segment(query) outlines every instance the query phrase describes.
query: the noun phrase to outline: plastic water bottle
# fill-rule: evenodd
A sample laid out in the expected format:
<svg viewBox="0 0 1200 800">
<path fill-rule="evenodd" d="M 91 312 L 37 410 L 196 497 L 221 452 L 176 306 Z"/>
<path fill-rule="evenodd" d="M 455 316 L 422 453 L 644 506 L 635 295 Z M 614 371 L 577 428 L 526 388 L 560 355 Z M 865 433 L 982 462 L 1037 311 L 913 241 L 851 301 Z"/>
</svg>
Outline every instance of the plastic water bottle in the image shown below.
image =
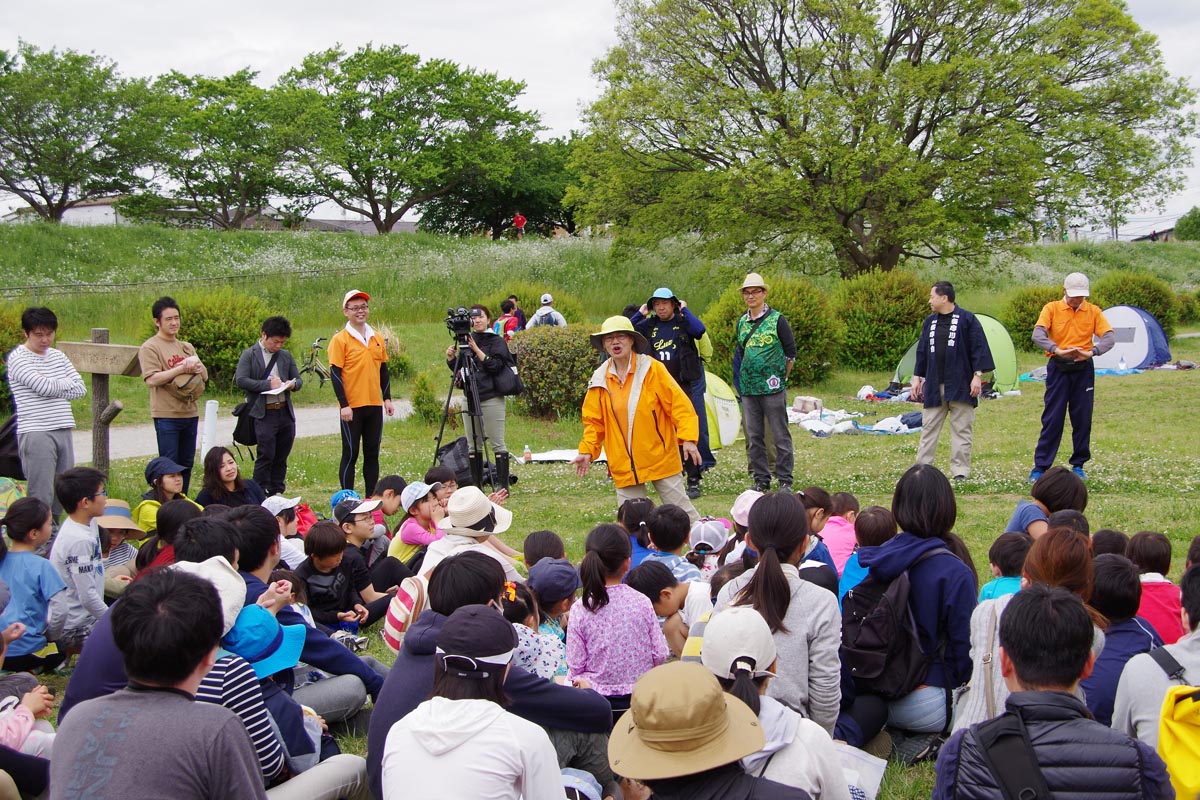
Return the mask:
<svg viewBox="0 0 1200 800">
<path fill-rule="evenodd" d="M 1124 358 L 1122 354 L 1119 360 L 1118 365 L 1118 369 L 1123 372 L 1126 368 L 1126 363 Z"/>
<path fill-rule="evenodd" d="M 530 463 L 532 460 L 532 453 L 531 449 L 529 445 L 525 445 L 523 452 L 523 461 L 526 463 Z"/>
</svg>

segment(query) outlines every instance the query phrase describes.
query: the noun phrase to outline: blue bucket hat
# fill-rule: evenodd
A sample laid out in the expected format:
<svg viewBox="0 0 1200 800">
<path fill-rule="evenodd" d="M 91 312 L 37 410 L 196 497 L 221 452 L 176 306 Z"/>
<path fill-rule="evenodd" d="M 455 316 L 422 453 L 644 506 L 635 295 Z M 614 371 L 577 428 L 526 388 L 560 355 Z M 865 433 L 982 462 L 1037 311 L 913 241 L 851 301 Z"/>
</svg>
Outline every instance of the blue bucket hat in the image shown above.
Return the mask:
<svg viewBox="0 0 1200 800">
<path fill-rule="evenodd" d="M 295 667 L 299 661 L 306 634 L 304 625 L 281 625 L 270 612 L 258 605 L 250 605 L 243 608 L 232 627 L 222 640 L 224 649 L 245 659 L 253 668 L 259 679 L 273 675 L 277 672 Z"/>
<path fill-rule="evenodd" d="M 331 512 L 342 500 L 349 499 L 362 500 L 361 495 L 352 489 L 340 489 L 331 495 L 330 504 Z"/>
<path fill-rule="evenodd" d="M 666 287 L 661 287 L 656 290 L 646 302 L 646 307 L 653 312 L 653 302 L 657 299 L 667 299 L 676 304 L 681 303 L 672 290 Z"/>
</svg>

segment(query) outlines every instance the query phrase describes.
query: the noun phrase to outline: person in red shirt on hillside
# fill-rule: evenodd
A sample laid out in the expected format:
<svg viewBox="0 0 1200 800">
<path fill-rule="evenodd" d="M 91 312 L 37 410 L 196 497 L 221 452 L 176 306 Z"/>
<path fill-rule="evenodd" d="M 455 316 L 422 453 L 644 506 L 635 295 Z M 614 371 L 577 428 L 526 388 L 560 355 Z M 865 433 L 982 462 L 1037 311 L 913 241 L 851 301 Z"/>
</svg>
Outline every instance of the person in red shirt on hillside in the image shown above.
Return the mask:
<svg viewBox="0 0 1200 800">
<path fill-rule="evenodd" d="M 519 240 L 523 238 L 525 226 L 527 221 L 525 217 L 518 211 L 516 211 L 513 220 L 513 224 L 516 230 L 517 239 Z"/>
</svg>

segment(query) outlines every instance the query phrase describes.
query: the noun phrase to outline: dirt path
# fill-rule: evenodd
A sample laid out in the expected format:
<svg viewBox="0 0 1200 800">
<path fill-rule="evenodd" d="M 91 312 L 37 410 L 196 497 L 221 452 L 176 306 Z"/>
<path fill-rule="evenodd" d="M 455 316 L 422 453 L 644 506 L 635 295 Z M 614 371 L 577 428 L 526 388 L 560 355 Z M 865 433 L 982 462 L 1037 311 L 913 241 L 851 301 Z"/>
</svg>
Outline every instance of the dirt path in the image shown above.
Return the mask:
<svg viewBox="0 0 1200 800">
<path fill-rule="evenodd" d="M 158 455 L 157 444 L 153 424 L 114 426 L 110 429 L 110 460 L 137 458 Z M 337 406 L 319 407 L 296 407 L 297 427 L 297 438 L 337 434 L 339 429 L 339 416 Z M 90 430 L 76 430 L 73 434 L 74 451 L 77 463 L 83 464 L 91 461 L 92 434 Z M 231 441 L 235 421 L 228 408 L 223 407 L 218 410 L 216 439 L 215 444 L 228 445 Z M 406 399 L 396 400 L 396 416 L 389 418 L 385 417 L 385 423 L 406 418 L 412 411 L 411 402 Z M 201 428 L 198 440 L 202 434 L 203 417 L 200 422 Z"/>
</svg>

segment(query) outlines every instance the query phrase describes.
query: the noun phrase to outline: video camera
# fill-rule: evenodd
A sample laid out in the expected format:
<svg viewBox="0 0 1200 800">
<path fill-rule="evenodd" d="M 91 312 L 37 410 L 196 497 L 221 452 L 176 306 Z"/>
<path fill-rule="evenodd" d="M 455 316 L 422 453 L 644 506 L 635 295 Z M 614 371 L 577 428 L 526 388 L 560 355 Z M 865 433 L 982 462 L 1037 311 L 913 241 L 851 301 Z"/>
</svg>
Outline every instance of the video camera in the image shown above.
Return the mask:
<svg viewBox="0 0 1200 800">
<path fill-rule="evenodd" d="M 445 324 L 459 347 L 469 347 L 469 339 L 472 329 L 471 316 L 466 307 L 461 306 L 456 309 L 448 309 Z"/>
</svg>

